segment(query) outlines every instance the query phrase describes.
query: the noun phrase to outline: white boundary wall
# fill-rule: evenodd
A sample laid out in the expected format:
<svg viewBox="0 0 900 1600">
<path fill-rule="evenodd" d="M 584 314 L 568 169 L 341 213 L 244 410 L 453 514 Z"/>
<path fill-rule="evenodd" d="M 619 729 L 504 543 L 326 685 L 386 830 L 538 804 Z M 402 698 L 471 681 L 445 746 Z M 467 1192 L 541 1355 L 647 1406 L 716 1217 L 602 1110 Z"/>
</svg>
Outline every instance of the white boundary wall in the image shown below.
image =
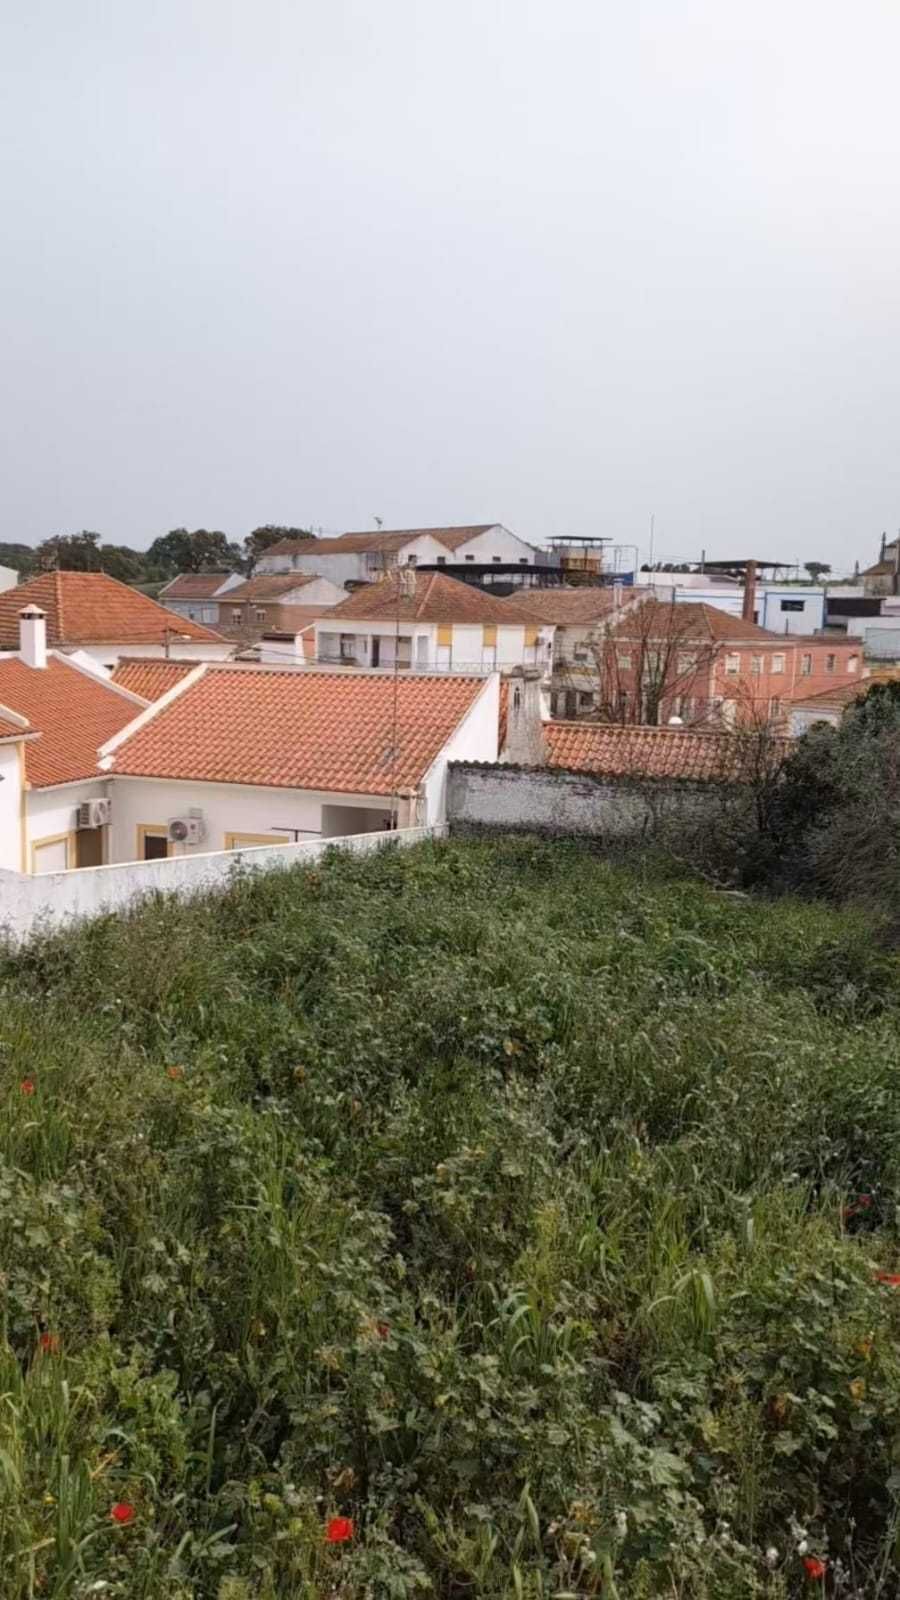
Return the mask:
<svg viewBox="0 0 900 1600">
<path fill-rule="evenodd" d="M 338 837 L 303 843 L 278 845 L 89 868 L 32 876 L 0 870 L 0 934 L 16 945 L 36 934 L 58 930 L 70 924 L 128 908 L 150 895 L 164 893 L 186 898 L 215 889 L 226 889 L 236 874 L 286 868 L 300 864 L 310 864 L 333 848 L 364 855 L 392 845 L 409 846 L 428 838 L 443 837 L 447 830 L 441 825 Z"/>
</svg>

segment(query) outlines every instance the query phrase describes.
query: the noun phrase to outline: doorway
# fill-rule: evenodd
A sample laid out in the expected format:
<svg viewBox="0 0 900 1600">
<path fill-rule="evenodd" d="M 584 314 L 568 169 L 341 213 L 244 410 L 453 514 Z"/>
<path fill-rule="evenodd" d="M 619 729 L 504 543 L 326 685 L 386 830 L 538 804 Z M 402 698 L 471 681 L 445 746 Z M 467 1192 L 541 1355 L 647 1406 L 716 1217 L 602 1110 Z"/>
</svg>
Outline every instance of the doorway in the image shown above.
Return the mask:
<svg viewBox="0 0 900 1600">
<path fill-rule="evenodd" d="M 136 859 L 148 861 L 167 858 L 169 854 L 169 846 L 166 825 L 138 824 L 137 829 L 137 846 Z"/>
<path fill-rule="evenodd" d="M 104 860 L 104 850 L 103 831 L 102 827 L 78 829 L 75 836 L 76 845 L 75 854 L 76 858 L 75 863 L 77 868 L 93 867 L 102 865 Z"/>
</svg>

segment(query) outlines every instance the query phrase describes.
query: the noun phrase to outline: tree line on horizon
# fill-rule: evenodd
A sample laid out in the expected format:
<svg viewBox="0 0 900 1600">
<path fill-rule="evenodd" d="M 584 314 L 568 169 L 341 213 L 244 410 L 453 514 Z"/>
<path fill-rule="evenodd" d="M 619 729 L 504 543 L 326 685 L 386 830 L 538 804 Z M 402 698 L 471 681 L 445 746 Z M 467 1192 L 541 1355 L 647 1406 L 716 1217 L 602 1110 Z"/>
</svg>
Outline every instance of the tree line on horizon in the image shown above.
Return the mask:
<svg viewBox="0 0 900 1600">
<path fill-rule="evenodd" d="M 312 530 L 267 523 L 256 528 L 238 543 L 219 530 L 177 528 L 155 539 L 145 552 L 123 544 L 104 543 L 98 533 L 86 529 L 71 535 L 54 535 L 34 547 L 21 543 L 0 543 L 0 564 L 15 568 L 22 580 L 46 571 L 61 570 L 104 573 L 131 586 L 161 585 L 179 573 L 217 570 L 236 571 L 249 575 L 266 549 L 283 539 L 314 538 Z"/>
</svg>

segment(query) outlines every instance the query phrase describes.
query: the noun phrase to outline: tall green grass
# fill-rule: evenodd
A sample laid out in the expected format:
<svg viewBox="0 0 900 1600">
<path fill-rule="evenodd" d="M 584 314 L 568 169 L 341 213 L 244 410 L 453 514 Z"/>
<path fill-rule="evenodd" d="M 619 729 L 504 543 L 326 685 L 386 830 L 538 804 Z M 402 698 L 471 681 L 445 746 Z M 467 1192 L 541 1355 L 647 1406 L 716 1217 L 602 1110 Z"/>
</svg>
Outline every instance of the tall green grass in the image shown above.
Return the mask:
<svg viewBox="0 0 900 1600">
<path fill-rule="evenodd" d="M 330 859 L 318 869 L 237 881 L 226 895 L 190 904 L 159 903 L 0 959 L 3 1116 L 0 1120 L 0 1595 L 5 1600 L 407 1600 L 550 1600 L 551 1595 L 736 1600 L 811 1592 L 804 1557 L 828 1562 L 827 1593 L 895 1596 L 900 1475 L 900 1290 L 875 1275 L 900 1271 L 900 972 L 864 918 L 807 905 L 732 900 L 690 882 L 608 865 L 585 848 L 513 839 Z M 353 1519 L 353 1538 L 330 1544 L 326 1526 L 335 1515 Z"/>
</svg>

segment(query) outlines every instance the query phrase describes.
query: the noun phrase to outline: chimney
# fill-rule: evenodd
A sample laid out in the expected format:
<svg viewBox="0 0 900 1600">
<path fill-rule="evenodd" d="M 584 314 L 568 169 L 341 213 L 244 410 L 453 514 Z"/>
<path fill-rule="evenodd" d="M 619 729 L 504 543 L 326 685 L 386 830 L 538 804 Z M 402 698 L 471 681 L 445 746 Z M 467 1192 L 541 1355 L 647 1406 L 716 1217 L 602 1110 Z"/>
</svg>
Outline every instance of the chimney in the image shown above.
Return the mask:
<svg viewBox="0 0 900 1600">
<path fill-rule="evenodd" d="M 36 606 L 30 603 L 19 614 L 19 654 L 25 664 L 34 669 L 45 669 L 47 664 L 46 631 L 46 614 Z"/>
<path fill-rule="evenodd" d="M 756 594 L 756 560 L 747 561 L 745 573 L 742 616 L 745 621 L 754 622 L 755 618 Z"/>
<path fill-rule="evenodd" d="M 506 738 L 505 744 L 499 755 L 500 760 L 512 764 L 526 766 L 542 766 L 546 764 L 546 751 L 544 739 L 541 690 L 542 674 L 537 668 L 517 667 L 511 670 L 506 679 L 508 698 Z"/>
<path fill-rule="evenodd" d="M 617 610 L 622 606 L 623 588 L 623 584 L 619 581 L 614 581 L 612 588 L 613 599 L 612 601 L 613 609 Z"/>
</svg>

